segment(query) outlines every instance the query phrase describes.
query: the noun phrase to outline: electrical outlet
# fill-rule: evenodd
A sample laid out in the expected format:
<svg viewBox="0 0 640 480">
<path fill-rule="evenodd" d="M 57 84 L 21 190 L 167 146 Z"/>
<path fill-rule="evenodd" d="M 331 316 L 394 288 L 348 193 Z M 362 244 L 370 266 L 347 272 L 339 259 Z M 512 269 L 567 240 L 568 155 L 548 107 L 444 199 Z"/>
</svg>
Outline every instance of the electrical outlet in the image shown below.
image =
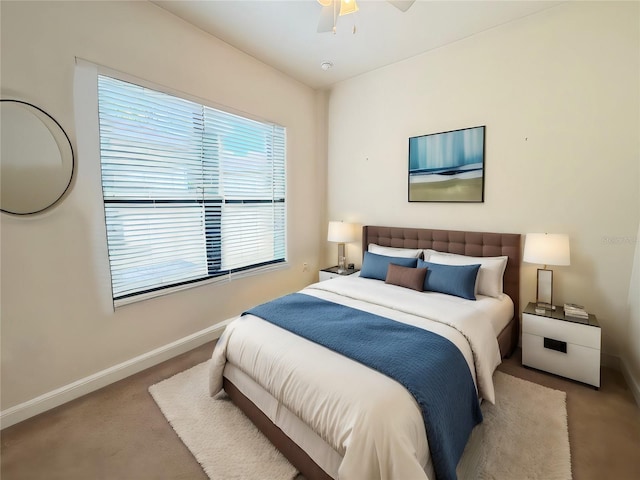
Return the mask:
<svg viewBox="0 0 640 480">
<path fill-rule="evenodd" d="M 303 269 L 302 268 L 303 272 L 308 272 L 309 270 L 308 263 L 304 262 L 302 265 Z"/>
</svg>

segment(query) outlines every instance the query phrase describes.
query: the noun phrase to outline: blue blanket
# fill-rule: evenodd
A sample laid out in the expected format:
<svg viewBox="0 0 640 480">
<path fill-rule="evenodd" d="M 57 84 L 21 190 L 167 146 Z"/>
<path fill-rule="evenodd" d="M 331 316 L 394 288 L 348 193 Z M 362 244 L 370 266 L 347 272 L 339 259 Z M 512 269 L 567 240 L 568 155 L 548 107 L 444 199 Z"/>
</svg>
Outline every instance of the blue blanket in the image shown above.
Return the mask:
<svg viewBox="0 0 640 480">
<path fill-rule="evenodd" d="M 456 480 L 456 467 L 472 430 L 482 419 L 478 398 L 468 365 L 462 354 L 451 341 L 434 333 L 380 316 L 300 293 L 294 293 L 256 307 L 244 313 L 254 315 L 359 362 L 392 378 L 405 387 L 415 398 L 421 409 L 437 480 Z"/>
</svg>

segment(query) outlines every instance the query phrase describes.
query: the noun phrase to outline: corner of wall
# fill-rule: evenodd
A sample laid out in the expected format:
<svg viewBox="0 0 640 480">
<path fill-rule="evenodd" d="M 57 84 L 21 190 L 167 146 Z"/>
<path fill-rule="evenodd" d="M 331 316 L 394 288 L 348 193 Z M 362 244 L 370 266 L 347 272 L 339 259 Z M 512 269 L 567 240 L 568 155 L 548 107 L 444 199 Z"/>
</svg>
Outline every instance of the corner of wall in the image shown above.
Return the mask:
<svg viewBox="0 0 640 480">
<path fill-rule="evenodd" d="M 634 398 L 639 408 L 640 406 L 640 379 L 635 378 L 631 370 L 624 359 L 625 358 L 621 358 L 621 371 Z"/>
<path fill-rule="evenodd" d="M 635 238 L 635 253 L 633 263 L 632 271 L 629 283 L 628 304 L 629 317 L 628 319 L 626 341 L 621 358 L 621 370 L 636 400 L 636 402 L 640 407 L 640 225 L 639 223 L 637 236 Z"/>
</svg>

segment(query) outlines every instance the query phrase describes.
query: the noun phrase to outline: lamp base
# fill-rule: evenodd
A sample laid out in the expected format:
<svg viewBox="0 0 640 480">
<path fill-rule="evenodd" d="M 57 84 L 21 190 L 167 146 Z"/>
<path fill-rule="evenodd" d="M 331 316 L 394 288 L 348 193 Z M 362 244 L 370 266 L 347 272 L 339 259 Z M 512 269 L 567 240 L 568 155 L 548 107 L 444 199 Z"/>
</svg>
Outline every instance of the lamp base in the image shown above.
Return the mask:
<svg viewBox="0 0 640 480">
<path fill-rule="evenodd" d="M 346 248 L 345 243 L 338 243 L 338 268 L 337 273 L 341 274 L 345 272 L 346 270 Z"/>
<path fill-rule="evenodd" d="M 536 303 L 539 308 L 553 309 L 553 298 L 552 294 L 553 290 L 553 271 L 545 268 L 537 270 L 537 280 Z"/>
<path fill-rule="evenodd" d="M 537 302 L 536 304 L 536 308 L 547 310 L 555 310 L 556 308 L 555 306 L 549 303 L 541 302 Z"/>
</svg>

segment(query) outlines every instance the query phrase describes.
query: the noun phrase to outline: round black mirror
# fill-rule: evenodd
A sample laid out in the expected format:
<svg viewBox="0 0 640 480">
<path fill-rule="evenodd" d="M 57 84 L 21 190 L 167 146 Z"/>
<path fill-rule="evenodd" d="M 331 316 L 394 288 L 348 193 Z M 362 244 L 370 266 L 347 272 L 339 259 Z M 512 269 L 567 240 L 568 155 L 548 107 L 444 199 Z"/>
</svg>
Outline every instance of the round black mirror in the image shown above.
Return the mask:
<svg viewBox="0 0 640 480">
<path fill-rule="evenodd" d="M 42 212 L 58 202 L 70 186 L 74 170 L 74 155 L 72 146 L 68 136 L 57 121 L 43 110 L 29 103 L 17 100 L 0 99 L 0 143 L 1 147 L 0 164 L 0 208 L 2 212 L 18 215 L 26 215 Z"/>
</svg>

